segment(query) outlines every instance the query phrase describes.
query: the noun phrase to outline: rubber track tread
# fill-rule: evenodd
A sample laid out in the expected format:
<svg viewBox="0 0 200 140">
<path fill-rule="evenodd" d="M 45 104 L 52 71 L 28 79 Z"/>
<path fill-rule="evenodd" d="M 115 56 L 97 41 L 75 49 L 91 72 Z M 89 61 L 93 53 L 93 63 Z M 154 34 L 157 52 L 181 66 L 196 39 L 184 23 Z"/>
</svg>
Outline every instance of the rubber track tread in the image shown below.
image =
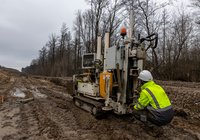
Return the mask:
<svg viewBox="0 0 200 140">
<path fill-rule="evenodd" d="M 96 101 L 93 100 L 85 97 L 79 96 L 74 96 L 74 98 L 80 100 L 84 102 L 92 105 L 99 108 L 100 106 L 101 108 L 104 104 L 100 102 Z"/>
</svg>

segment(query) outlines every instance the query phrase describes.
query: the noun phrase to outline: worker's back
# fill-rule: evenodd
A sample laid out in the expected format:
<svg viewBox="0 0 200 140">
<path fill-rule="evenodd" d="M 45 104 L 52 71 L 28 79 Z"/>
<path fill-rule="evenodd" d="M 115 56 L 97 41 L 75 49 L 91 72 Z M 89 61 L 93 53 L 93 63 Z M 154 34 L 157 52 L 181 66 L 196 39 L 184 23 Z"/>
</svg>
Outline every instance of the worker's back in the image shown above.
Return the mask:
<svg viewBox="0 0 200 140">
<path fill-rule="evenodd" d="M 171 103 L 168 97 L 163 88 L 155 83 L 153 82 L 155 81 L 150 81 L 146 83 L 142 86 L 142 94 L 144 94 L 148 97 L 149 101 L 149 105 L 151 105 L 154 109 L 158 110 L 156 109 L 161 109 L 171 106 Z"/>
</svg>

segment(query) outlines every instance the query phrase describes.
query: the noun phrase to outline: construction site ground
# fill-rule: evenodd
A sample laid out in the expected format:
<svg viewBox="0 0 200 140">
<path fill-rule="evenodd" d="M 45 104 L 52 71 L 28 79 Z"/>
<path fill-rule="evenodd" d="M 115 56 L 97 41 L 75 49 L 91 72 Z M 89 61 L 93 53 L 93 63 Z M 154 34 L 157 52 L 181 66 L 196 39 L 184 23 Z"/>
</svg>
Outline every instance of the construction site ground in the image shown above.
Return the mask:
<svg viewBox="0 0 200 140">
<path fill-rule="evenodd" d="M 112 113 L 106 114 L 106 117 L 99 120 L 94 118 L 91 114 L 76 107 L 73 103 L 72 96 L 72 87 L 71 78 L 60 78 L 38 77 L 30 76 L 16 72 L 0 69 L 0 139 L 5 140 L 85 140 L 120 140 L 149 139 L 162 139 L 195 140 L 200 138 L 200 83 L 165 81 L 155 81 L 162 85 L 171 99 L 175 112 L 175 116 L 172 122 L 165 126 L 151 128 L 129 116 L 120 116 Z"/>
</svg>

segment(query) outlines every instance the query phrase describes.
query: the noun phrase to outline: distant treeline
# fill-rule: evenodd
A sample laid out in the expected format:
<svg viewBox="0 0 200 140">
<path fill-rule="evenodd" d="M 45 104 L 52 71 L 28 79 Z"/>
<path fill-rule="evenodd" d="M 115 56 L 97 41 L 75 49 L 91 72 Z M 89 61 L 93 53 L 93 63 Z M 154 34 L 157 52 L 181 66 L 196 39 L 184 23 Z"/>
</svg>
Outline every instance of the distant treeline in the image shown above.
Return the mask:
<svg viewBox="0 0 200 140">
<path fill-rule="evenodd" d="M 118 44 L 120 38 L 119 31 L 119 27 L 124 26 L 129 27 L 129 23 L 128 19 L 132 9 L 133 10 L 134 24 L 134 31 L 132 31 L 137 39 L 139 33 L 142 38 L 155 32 L 159 34 L 158 48 L 152 48 L 152 43 L 146 44 L 147 57 L 145 61 L 145 69 L 149 69 L 153 72 L 155 79 L 194 81 L 200 81 L 200 34 L 199 29 L 200 23 L 195 15 L 199 14 L 200 6 L 200 0 L 191 0 L 193 8 L 196 8 L 196 13 L 190 13 L 185 11 L 189 11 L 185 7 L 179 8 L 171 14 L 167 9 L 170 9 L 168 7 L 173 5 L 173 3 L 164 2 L 162 3 L 151 0 L 135 0 L 137 1 L 129 0 L 85 0 L 91 7 L 83 12 L 78 11 L 75 18 L 72 32 L 67 28 L 65 23 L 63 24 L 59 35 L 51 34 L 48 41 L 39 52 L 39 57 L 31 62 L 30 66 L 22 69 L 22 71 L 30 74 L 50 76 L 71 76 L 75 73 L 78 73 L 81 69 L 81 57 L 84 52 L 96 52 L 97 42 L 97 36 L 101 35 L 103 41 L 104 39 L 105 32 L 110 32 L 110 46 Z"/>
</svg>

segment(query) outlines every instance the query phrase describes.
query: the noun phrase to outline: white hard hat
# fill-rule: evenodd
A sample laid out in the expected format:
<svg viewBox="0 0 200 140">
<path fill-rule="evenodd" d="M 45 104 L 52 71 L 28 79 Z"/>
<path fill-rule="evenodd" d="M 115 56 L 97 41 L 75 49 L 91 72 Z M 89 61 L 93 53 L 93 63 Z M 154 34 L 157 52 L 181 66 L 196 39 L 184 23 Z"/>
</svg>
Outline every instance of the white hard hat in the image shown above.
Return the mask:
<svg viewBox="0 0 200 140">
<path fill-rule="evenodd" d="M 153 80 L 153 78 L 151 72 L 150 72 L 147 70 L 142 70 L 139 74 L 138 79 L 142 80 L 143 81 L 149 81 Z"/>
</svg>

